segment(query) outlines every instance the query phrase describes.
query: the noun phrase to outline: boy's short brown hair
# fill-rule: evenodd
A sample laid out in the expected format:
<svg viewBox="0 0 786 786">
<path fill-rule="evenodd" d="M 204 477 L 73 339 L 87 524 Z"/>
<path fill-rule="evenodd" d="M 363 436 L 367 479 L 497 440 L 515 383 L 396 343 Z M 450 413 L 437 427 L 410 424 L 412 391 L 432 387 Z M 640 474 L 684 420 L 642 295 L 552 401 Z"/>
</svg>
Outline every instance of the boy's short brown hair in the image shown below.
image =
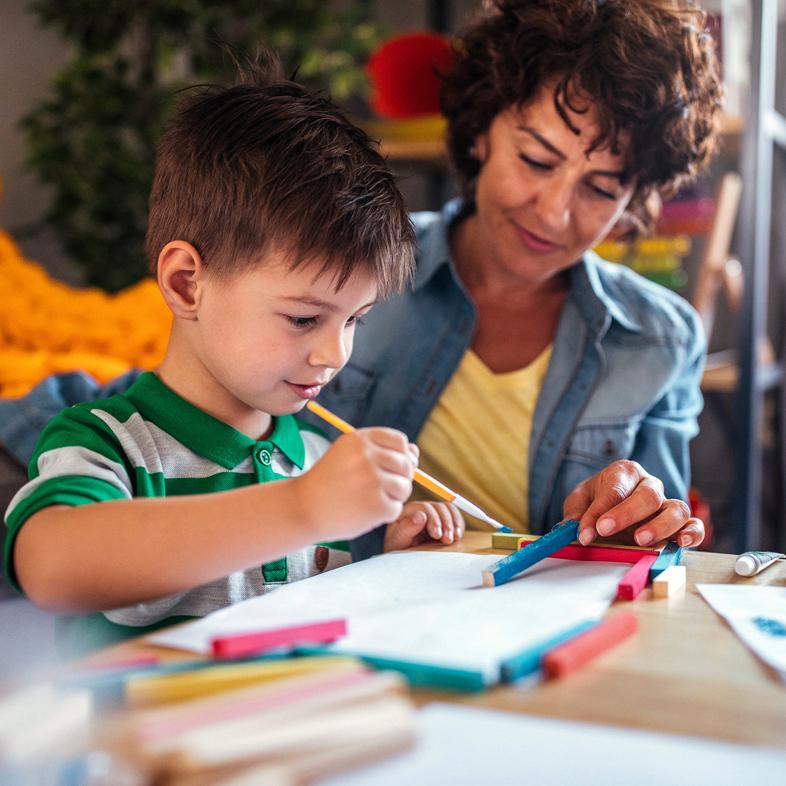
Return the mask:
<svg viewBox="0 0 786 786">
<path fill-rule="evenodd" d="M 472 198 L 480 164 L 471 151 L 476 136 L 486 131 L 495 117 L 506 108 L 526 104 L 544 84 L 555 84 L 554 103 L 570 128 L 566 108 L 580 112 L 596 108 L 601 126 L 593 148 L 608 146 L 615 152 L 621 139 L 627 140 L 627 176 L 636 182 L 628 213 L 647 224 L 647 200 L 654 195 L 669 197 L 684 182 L 692 178 L 708 163 L 717 145 L 722 94 L 713 40 L 705 28 L 705 15 L 689 0 L 496 0 L 486 3 L 487 11 L 454 40 L 455 66 L 443 82 L 442 109 L 448 120 L 448 148 L 466 196 Z"/>
<path fill-rule="evenodd" d="M 323 272 L 334 271 L 338 289 L 358 266 L 364 266 L 375 276 L 381 298 L 404 287 L 412 275 L 414 235 L 404 202 L 387 165 L 368 136 L 350 122 L 329 100 L 284 77 L 280 62 L 272 53 L 264 52 L 240 68 L 237 85 L 197 89 L 180 104 L 160 139 L 150 200 L 146 252 L 153 273 L 162 248 L 173 239 L 188 241 L 198 250 L 209 273 L 226 276 L 253 266 L 271 249 L 286 254 L 293 267 L 316 260 Z"/>
</svg>

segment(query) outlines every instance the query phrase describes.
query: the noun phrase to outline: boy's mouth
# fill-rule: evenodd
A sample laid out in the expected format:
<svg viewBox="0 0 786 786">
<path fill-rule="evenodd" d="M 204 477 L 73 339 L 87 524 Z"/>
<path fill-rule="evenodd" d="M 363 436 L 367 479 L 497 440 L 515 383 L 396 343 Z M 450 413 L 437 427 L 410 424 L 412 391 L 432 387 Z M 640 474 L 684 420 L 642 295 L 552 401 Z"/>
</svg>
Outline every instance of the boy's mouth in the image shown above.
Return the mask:
<svg viewBox="0 0 786 786">
<path fill-rule="evenodd" d="M 319 394 L 322 388 L 325 383 L 314 383 L 300 384 L 289 382 L 284 383 L 300 397 L 307 400 L 316 398 Z"/>
</svg>

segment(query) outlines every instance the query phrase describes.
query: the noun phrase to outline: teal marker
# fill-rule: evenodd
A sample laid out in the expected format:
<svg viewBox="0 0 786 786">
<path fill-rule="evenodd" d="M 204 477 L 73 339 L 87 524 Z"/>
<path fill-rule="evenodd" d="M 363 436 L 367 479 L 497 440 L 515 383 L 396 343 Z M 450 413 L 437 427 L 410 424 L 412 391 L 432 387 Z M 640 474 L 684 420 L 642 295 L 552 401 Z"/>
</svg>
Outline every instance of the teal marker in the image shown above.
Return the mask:
<svg viewBox="0 0 786 786">
<path fill-rule="evenodd" d="M 506 683 L 510 683 L 535 672 L 541 667 L 541 661 L 544 655 L 552 649 L 577 636 L 592 627 L 597 626 L 597 620 L 585 620 L 563 631 L 537 643 L 516 655 L 509 658 L 502 662 L 500 672 L 501 680 Z"/>
<path fill-rule="evenodd" d="M 683 553 L 683 549 L 674 541 L 668 541 L 651 567 L 649 573 L 649 579 L 650 583 L 662 573 L 667 568 L 673 565 L 680 565 Z"/>
<path fill-rule="evenodd" d="M 515 576 L 543 559 L 548 557 L 577 538 L 579 526 L 579 521 L 569 520 L 556 525 L 549 533 L 495 563 L 491 568 L 483 572 L 483 585 L 489 587 L 498 586 L 508 581 Z"/>
<path fill-rule="evenodd" d="M 485 690 L 487 686 L 487 680 L 481 671 L 405 660 L 401 659 L 366 655 L 362 653 L 339 651 L 320 645 L 306 645 L 296 648 L 300 655 L 312 655 L 319 654 L 332 655 L 339 654 L 358 658 L 372 668 L 399 672 L 411 686 L 435 688 L 458 692 L 477 692 Z"/>
</svg>

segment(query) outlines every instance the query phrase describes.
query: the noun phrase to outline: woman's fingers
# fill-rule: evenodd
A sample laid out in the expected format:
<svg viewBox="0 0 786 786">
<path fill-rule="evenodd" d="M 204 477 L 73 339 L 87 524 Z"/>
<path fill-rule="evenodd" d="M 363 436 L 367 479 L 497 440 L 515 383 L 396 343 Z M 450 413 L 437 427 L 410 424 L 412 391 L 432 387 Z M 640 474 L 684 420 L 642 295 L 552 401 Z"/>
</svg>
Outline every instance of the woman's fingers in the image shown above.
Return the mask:
<svg viewBox="0 0 786 786">
<path fill-rule="evenodd" d="M 648 546 L 671 538 L 682 529 L 691 516 L 690 508 L 683 500 L 669 499 L 664 502 L 658 514 L 654 516 L 645 524 L 637 528 L 634 535 L 635 543 L 640 546 Z"/>
<path fill-rule="evenodd" d="M 677 534 L 676 538 L 678 545 L 684 548 L 691 548 L 699 546 L 703 542 L 705 535 L 705 529 L 703 521 L 697 518 L 690 518 L 688 521 Z"/>
<path fill-rule="evenodd" d="M 596 530 L 599 535 L 606 537 L 613 535 L 629 527 L 638 523 L 659 512 L 666 501 L 662 482 L 657 478 L 648 475 L 641 479 L 629 495 L 616 505 L 599 514 L 596 523 Z M 678 502 L 687 507 L 682 501 L 672 500 Z"/>
<path fill-rule="evenodd" d="M 695 547 L 704 540 L 704 522 L 691 516 L 690 507 L 683 500 L 665 498 L 663 484 L 659 479 L 649 474 L 636 462 L 617 461 L 577 486 L 565 500 L 563 511 L 565 519 L 580 520 L 579 541 L 586 546 L 598 535 L 605 537 L 618 535 L 627 529 L 639 525 L 632 533 L 634 542 L 641 546 L 652 545 L 668 539 L 675 539 L 682 547 Z"/>
<path fill-rule="evenodd" d="M 636 462 L 621 460 L 612 463 L 594 476 L 584 481 L 566 498 L 563 508 L 563 514 L 566 519 L 580 520 L 579 541 L 586 546 L 593 541 L 597 534 L 605 535 L 615 533 L 650 516 L 658 510 L 664 499 L 663 485 L 660 480 L 650 475 Z"/>
</svg>

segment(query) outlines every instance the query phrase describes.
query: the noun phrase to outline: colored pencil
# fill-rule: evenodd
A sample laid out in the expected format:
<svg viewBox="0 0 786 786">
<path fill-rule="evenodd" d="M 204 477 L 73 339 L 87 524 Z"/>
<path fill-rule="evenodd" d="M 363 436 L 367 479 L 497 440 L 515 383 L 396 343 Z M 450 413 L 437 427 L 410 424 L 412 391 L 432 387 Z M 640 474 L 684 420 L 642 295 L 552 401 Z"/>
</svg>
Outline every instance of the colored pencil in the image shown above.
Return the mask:
<svg viewBox="0 0 786 786">
<path fill-rule="evenodd" d="M 335 640 L 347 634 L 347 625 L 343 618 L 320 622 L 240 634 L 228 635 L 214 638 L 211 643 L 212 653 L 215 658 L 237 658 L 266 652 L 280 647 L 293 647 L 297 645 L 327 643 Z"/>
<path fill-rule="evenodd" d="M 535 541 L 498 561 L 482 574 L 484 586 L 490 587 L 499 586 L 543 559 L 548 557 L 561 548 L 577 538 L 579 526 L 579 521 L 566 521 L 555 526 L 551 531 Z"/>
<path fill-rule="evenodd" d="M 480 508 L 430 475 L 417 468 L 414 474 L 414 480 L 440 498 L 454 505 L 463 511 L 487 523 L 498 531 L 505 532 L 512 532 L 511 528 L 504 525 L 489 516 Z M 313 413 L 343 433 L 349 433 L 355 430 L 353 426 L 323 407 L 315 401 L 311 400 L 306 407 Z"/>
<path fill-rule="evenodd" d="M 646 586 L 649 576 L 649 570 L 654 563 L 657 557 L 653 555 L 644 555 L 627 571 L 618 584 L 617 597 L 618 600 L 634 600 Z"/>
<path fill-rule="evenodd" d="M 637 616 L 629 612 L 623 612 L 608 618 L 578 635 L 574 638 L 556 647 L 545 654 L 542 660 L 542 667 L 545 674 L 551 678 L 563 677 L 580 668 L 596 657 L 635 633 L 638 628 Z"/>
</svg>

